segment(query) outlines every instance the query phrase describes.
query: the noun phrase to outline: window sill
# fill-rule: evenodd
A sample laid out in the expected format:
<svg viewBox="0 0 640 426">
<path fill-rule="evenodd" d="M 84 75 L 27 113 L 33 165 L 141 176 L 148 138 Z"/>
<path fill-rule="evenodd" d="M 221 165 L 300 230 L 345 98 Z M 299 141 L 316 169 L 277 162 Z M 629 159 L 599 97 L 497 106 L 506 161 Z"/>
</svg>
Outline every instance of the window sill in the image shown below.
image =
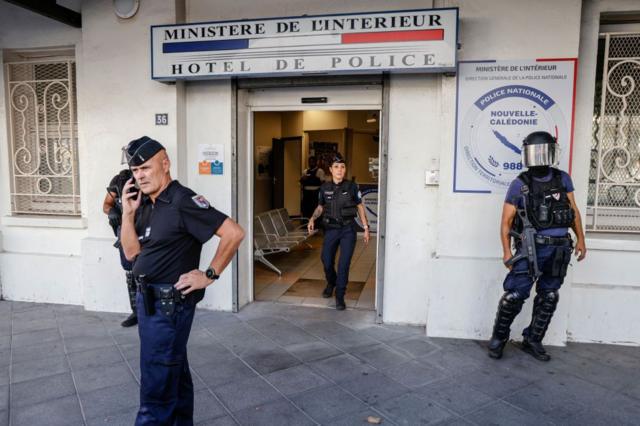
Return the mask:
<svg viewBox="0 0 640 426">
<path fill-rule="evenodd" d="M 76 229 L 87 229 L 87 219 L 83 217 L 75 217 L 71 218 L 57 217 L 25 216 L 5 216 L 1 218 L 1 223 L 3 226 L 18 227 L 34 227 L 53 228 Z"/>
<path fill-rule="evenodd" d="M 586 235 L 586 241 L 587 249 L 596 250 L 619 251 L 623 251 L 640 252 L 640 235 L 636 234 L 599 233 L 595 232 L 588 232 Z"/>
</svg>

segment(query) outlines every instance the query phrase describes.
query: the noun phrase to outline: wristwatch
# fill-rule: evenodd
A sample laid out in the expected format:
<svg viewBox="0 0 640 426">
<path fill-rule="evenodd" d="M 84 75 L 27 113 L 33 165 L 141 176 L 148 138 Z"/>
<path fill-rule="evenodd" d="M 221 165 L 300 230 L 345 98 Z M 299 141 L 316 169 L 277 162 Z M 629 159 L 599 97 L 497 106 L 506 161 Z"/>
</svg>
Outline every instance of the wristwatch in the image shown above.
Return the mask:
<svg viewBox="0 0 640 426">
<path fill-rule="evenodd" d="M 205 274 L 207 278 L 211 280 L 215 280 L 219 279 L 220 276 L 216 273 L 215 269 L 211 267 L 210 267 L 206 269 Z"/>
</svg>

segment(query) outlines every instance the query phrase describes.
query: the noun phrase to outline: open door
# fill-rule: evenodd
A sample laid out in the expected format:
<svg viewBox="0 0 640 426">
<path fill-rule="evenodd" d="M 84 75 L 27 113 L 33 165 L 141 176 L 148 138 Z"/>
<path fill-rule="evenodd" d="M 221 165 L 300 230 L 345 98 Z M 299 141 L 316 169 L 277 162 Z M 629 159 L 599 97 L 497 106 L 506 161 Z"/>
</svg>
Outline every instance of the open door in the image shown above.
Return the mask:
<svg viewBox="0 0 640 426">
<path fill-rule="evenodd" d="M 272 166 L 273 170 L 272 185 L 272 203 L 271 207 L 275 209 L 284 207 L 284 183 L 285 179 L 284 174 L 285 159 L 284 158 L 285 152 L 284 139 L 272 138 Z"/>
<path fill-rule="evenodd" d="M 302 137 L 287 137 L 283 138 L 272 138 L 272 154 L 271 158 L 272 174 L 272 197 L 271 208 L 275 209 L 287 207 L 291 210 L 290 205 L 287 201 L 285 195 L 287 191 L 287 183 L 292 181 L 297 181 L 300 169 L 300 154 L 299 150 L 302 143 Z M 295 177 L 291 173 L 291 157 L 299 157 L 295 159 L 293 167 Z M 291 213 L 299 213 L 297 208 Z"/>
</svg>

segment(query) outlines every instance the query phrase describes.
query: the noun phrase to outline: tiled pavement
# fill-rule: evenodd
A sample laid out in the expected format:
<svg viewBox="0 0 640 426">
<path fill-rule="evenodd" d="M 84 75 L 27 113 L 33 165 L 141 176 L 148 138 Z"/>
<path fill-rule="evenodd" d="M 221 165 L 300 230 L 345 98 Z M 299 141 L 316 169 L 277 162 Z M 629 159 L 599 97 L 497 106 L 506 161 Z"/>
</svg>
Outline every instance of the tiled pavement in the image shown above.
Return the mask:
<svg viewBox="0 0 640 426">
<path fill-rule="evenodd" d="M 203 425 L 311 425 L 315 424 L 348 425 L 366 424 L 369 415 L 389 425 L 446 424 L 496 424 L 539 425 L 543 424 L 604 425 L 640 424 L 640 348 L 571 344 L 565 348 L 549 348 L 554 358 L 550 363 L 539 363 L 510 346 L 504 360 L 497 362 L 487 357 L 481 342 L 426 338 L 421 328 L 373 325 L 373 313 L 353 310 L 342 312 L 263 302 L 251 305 L 238 314 L 198 311 L 192 333 L 189 351 L 196 389 L 196 421 Z M 139 344 L 136 330 L 118 327 L 123 315 L 87 312 L 73 306 L 0 302 L 0 425 L 132 425 L 138 404 Z"/>
</svg>

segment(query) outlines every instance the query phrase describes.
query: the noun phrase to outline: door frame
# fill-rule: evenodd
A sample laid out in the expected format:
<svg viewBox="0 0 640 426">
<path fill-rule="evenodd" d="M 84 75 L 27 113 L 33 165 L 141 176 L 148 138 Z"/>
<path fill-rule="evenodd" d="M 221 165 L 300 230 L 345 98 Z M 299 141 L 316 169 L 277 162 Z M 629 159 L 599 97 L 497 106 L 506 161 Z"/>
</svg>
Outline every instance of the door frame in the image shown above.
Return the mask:
<svg viewBox="0 0 640 426">
<path fill-rule="evenodd" d="M 250 80 L 246 83 L 235 81 L 232 87 L 235 119 L 234 146 L 236 170 L 232 193 L 236 196 L 238 222 L 246 231 L 247 238 L 238 251 L 237 268 L 233 285 L 233 311 L 237 312 L 246 305 L 254 301 L 253 229 L 254 203 L 254 113 L 264 111 L 352 110 L 380 110 L 380 136 L 378 190 L 378 230 L 377 235 L 375 307 L 377 323 L 382 323 L 383 317 L 386 221 L 389 105 L 389 75 L 383 76 L 363 76 L 362 80 L 350 79 L 346 81 L 329 78 L 302 80 L 285 79 L 279 85 L 266 78 L 262 87 L 259 80 Z M 326 97 L 327 103 L 301 103 L 303 98 Z"/>
</svg>

